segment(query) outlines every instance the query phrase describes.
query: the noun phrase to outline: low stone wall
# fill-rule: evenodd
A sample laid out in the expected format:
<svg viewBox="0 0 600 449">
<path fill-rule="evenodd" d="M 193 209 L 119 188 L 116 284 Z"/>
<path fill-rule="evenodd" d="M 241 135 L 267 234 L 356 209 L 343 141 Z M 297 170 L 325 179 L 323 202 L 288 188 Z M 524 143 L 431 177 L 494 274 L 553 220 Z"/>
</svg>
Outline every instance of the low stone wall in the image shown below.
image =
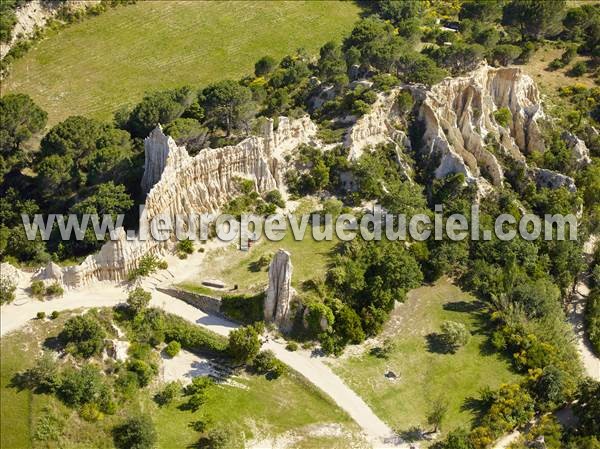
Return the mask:
<svg viewBox="0 0 600 449">
<path fill-rule="evenodd" d="M 221 300 L 218 298 L 192 292 L 177 288 L 157 288 L 158 291 L 182 300 L 187 303 L 201 310 L 206 313 L 219 316 L 225 318 L 225 316 L 220 312 L 221 304 Z"/>
</svg>

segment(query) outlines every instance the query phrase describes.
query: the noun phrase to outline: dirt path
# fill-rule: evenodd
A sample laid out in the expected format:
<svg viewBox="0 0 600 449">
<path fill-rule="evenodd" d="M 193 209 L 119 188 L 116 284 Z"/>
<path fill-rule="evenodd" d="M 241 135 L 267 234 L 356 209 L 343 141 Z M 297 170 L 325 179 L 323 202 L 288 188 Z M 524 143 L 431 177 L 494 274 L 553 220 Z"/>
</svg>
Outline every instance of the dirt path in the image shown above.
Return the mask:
<svg viewBox="0 0 600 449">
<path fill-rule="evenodd" d="M 587 297 L 591 291 L 587 283 L 587 276 L 583 272 L 574 288 L 574 292 L 569 303 L 568 318 L 573 328 L 577 340 L 576 344 L 584 367 L 587 375 L 595 380 L 600 381 L 600 359 L 594 353 L 590 342 L 585 331 L 584 318 Z M 593 255 L 595 246 L 598 242 L 598 235 L 593 235 L 584 245 L 583 252 L 588 257 Z"/>
<path fill-rule="evenodd" d="M 312 356 L 310 352 L 304 351 L 290 352 L 285 349 L 285 342 L 271 340 L 265 344 L 265 348 L 272 350 L 280 360 L 304 376 L 319 389 L 332 398 L 334 402 L 357 422 L 374 449 L 394 447 L 399 448 L 409 448 L 394 437 L 394 432 L 376 416 L 364 401 L 355 393 L 318 358 Z M 2 307 L 0 330 L 0 334 L 4 335 L 19 328 L 35 317 L 40 310 L 50 314 L 53 310 L 86 309 L 97 307 L 111 307 L 126 301 L 127 291 L 123 288 L 107 282 L 101 282 L 82 289 L 68 291 L 63 297 L 43 302 L 32 299 L 24 300 Z M 221 318 L 209 315 L 190 305 L 156 290 L 150 286 L 145 286 L 152 289 L 152 298 L 151 305 L 183 318 L 191 322 L 205 327 L 226 337 L 237 325 Z"/>
</svg>

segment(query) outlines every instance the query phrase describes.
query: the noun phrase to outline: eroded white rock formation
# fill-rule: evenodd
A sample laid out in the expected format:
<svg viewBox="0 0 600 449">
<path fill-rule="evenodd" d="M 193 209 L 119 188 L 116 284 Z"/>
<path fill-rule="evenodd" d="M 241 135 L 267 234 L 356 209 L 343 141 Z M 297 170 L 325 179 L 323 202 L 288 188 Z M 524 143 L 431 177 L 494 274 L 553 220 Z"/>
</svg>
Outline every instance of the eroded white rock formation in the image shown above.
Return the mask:
<svg viewBox="0 0 600 449">
<path fill-rule="evenodd" d="M 440 158 L 435 173 L 436 177 L 442 177 L 452 173 L 463 173 L 468 179 L 478 179 L 484 170 L 493 185 L 501 185 L 503 178 L 503 169 L 496 156 L 489 149 L 488 144 L 492 139 L 497 142 L 502 153 L 514 159 L 525 161 L 524 154 L 534 151 L 544 151 L 544 145 L 537 120 L 543 116 L 538 91 L 532 79 L 519 68 L 510 67 L 495 68 L 484 65 L 466 76 L 447 79 L 431 88 L 421 106 L 419 115 L 425 126 L 424 143 L 424 151 Z M 495 120 L 494 113 L 501 108 L 507 108 L 512 116 L 510 122 L 504 128 Z"/>
<path fill-rule="evenodd" d="M 387 93 L 379 94 L 369 113 L 359 118 L 346 135 L 344 143 L 349 149 L 349 158 L 356 161 L 362 154 L 365 148 L 378 145 L 382 143 L 395 142 L 399 142 L 406 147 L 411 145 L 405 133 L 398 129 L 401 116 L 396 101 L 396 97 L 399 91 L 395 89 Z"/>
<path fill-rule="evenodd" d="M 123 228 L 116 229 L 114 238 L 103 245 L 99 253 L 88 256 L 81 265 L 61 268 L 58 274 L 53 266 L 52 279 L 60 279 L 65 286 L 74 287 L 86 284 L 93 280 L 124 280 L 131 269 L 136 268 L 139 260 L 145 254 L 159 254 L 167 251 L 172 244 L 170 241 L 160 242 L 153 239 L 148 227 L 149 221 L 158 216 L 167 217 L 174 222 L 175 216 L 191 213 L 206 213 L 215 212 L 236 194 L 235 180 L 240 177 L 253 180 L 258 191 L 262 192 L 278 188 L 281 183 L 280 156 L 301 144 L 311 142 L 316 133 L 316 127 L 307 116 L 293 121 L 282 116 L 275 131 L 272 119 L 266 122 L 262 136 L 250 136 L 236 145 L 204 150 L 191 158 L 184 147 L 179 147 L 173 139 L 163 133 L 160 126 L 153 130 L 144 142 L 146 159 L 142 187 L 147 194 L 144 215 L 140 221 L 140 235 L 147 235 L 146 240 L 137 236 L 128 238 Z M 46 270 L 42 270 L 40 276 L 46 278 Z"/>
<path fill-rule="evenodd" d="M 295 293 L 291 285 L 293 267 L 292 266 L 290 253 L 280 248 L 274 256 L 269 268 L 268 274 L 269 282 L 264 301 L 264 316 L 266 322 L 273 322 L 284 327 L 289 324 L 289 316 L 292 299 Z"/>
</svg>

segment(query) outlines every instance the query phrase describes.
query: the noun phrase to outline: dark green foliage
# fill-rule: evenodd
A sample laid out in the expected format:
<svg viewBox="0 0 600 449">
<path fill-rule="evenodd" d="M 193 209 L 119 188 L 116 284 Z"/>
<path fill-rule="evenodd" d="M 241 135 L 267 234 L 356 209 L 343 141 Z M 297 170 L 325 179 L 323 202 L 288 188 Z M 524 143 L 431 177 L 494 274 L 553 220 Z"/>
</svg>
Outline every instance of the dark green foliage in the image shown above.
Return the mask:
<svg viewBox="0 0 600 449">
<path fill-rule="evenodd" d="M 0 97 L 0 157 L 7 158 L 14 155 L 19 152 L 22 143 L 26 141 L 34 134 L 38 133 L 45 127 L 47 120 L 47 113 L 37 106 L 29 96 L 25 94 L 8 94 Z"/>
<path fill-rule="evenodd" d="M 470 338 L 470 333 L 464 324 L 452 321 L 444 321 L 441 326 L 441 338 L 449 352 L 455 352 L 461 347 L 467 344 Z"/>
<path fill-rule="evenodd" d="M 144 387 L 148 385 L 152 379 L 158 372 L 158 370 L 156 366 L 143 360 L 136 358 L 132 358 L 128 361 L 126 366 L 127 370 L 135 374 L 137 378 L 137 382 L 140 387 Z"/>
<path fill-rule="evenodd" d="M 156 431 L 154 425 L 150 416 L 146 415 L 140 415 L 142 416 L 129 418 L 122 424 L 113 428 L 113 439 L 115 446 L 119 449 L 150 449 L 155 446 L 157 439 Z"/>
<path fill-rule="evenodd" d="M 99 369 L 95 366 L 86 363 L 80 370 L 72 368 L 68 368 L 62 373 L 61 377 L 60 384 L 57 388 L 57 394 L 62 401 L 66 404 L 73 407 L 96 401 L 99 399 L 104 388 L 102 375 Z"/>
<path fill-rule="evenodd" d="M 564 0 L 512 0 L 504 6 L 503 13 L 502 23 L 507 26 L 515 27 L 520 33 L 522 40 L 532 39 L 536 40 L 541 38 L 558 34 L 561 29 L 561 25 L 562 13 L 566 3 Z"/>
<path fill-rule="evenodd" d="M 194 412 L 201 408 L 202 405 L 207 401 L 210 389 L 214 384 L 214 381 L 208 377 L 200 376 L 194 378 L 191 384 L 184 389 L 184 393 L 188 400 L 181 407 L 184 409 Z"/>
<path fill-rule="evenodd" d="M 519 58 L 523 50 L 518 46 L 507 44 L 498 45 L 492 50 L 491 55 L 492 63 L 497 64 L 504 66 L 512 64 Z"/>
<path fill-rule="evenodd" d="M 157 269 L 160 269 L 161 261 L 157 257 L 150 254 L 141 257 L 138 263 L 138 267 L 129 271 L 128 276 L 128 280 L 132 281 L 140 277 L 145 277 L 156 272 Z"/>
<path fill-rule="evenodd" d="M 71 318 L 66 322 L 62 331 L 59 336 L 61 340 L 66 346 L 67 351 L 73 354 L 86 358 L 91 357 L 100 353 L 104 345 L 104 339 L 106 332 L 94 314 L 88 313 L 82 316 L 76 316 Z"/>
<path fill-rule="evenodd" d="M 15 297 L 16 286 L 13 281 L 6 276 L 0 276 L 0 304 L 9 304 L 14 301 Z"/>
<path fill-rule="evenodd" d="M 589 339 L 593 346 L 597 354 L 600 354 L 600 287 L 597 286 L 590 294 L 588 297 L 586 305 L 586 312 L 585 316 Z"/>
<path fill-rule="evenodd" d="M 450 46 L 442 46 L 437 48 L 429 47 L 423 51 L 440 66 L 449 70 L 454 74 L 460 74 L 474 69 L 483 59 L 485 48 L 478 44 L 471 44 L 457 43 Z"/>
<path fill-rule="evenodd" d="M 263 76 L 268 74 L 274 70 L 277 65 L 277 63 L 275 59 L 269 56 L 264 56 L 255 63 L 255 67 L 254 72 L 257 77 Z"/>
<path fill-rule="evenodd" d="M 499 20 L 502 15 L 502 3 L 498 1 L 480 0 L 469 0 L 462 3 L 459 15 L 460 20 L 470 19 L 481 22 L 494 22 Z"/>
<path fill-rule="evenodd" d="M 41 191 L 41 195 L 48 201 L 56 202 L 61 199 L 65 199 L 72 195 L 84 186 L 91 186 L 104 182 L 118 180 L 124 176 L 124 171 L 129 168 L 132 146 L 129 134 L 125 131 L 116 129 L 111 126 L 92 119 L 75 116 L 67 119 L 52 128 L 42 140 L 40 153 L 37 159 L 35 167 L 39 178 L 38 185 Z M 100 196 L 110 196 L 125 193 L 120 191 L 113 192 L 103 190 Z M 62 194 L 57 196 L 57 191 Z"/>
<path fill-rule="evenodd" d="M 252 362 L 251 368 L 255 373 L 266 376 L 270 379 L 274 379 L 279 377 L 284 373 L 286 369 L 285 365 L 276 358 L 273 352 L 269 350 L 265 350 L 258 353 Z"/>
<path fill-rule="evenodd" d="M 578 61 L 568 73 L 569 76 L 577 77 L 582 76 L 588 71 L 588 67 L 586 63 L 583 61 Z"/>
<path fill-rule="evenodd" d="M 469 434 L 470 433 L 463 429 L 458 429 L 450 432 L 448 434 L 444 441 L 436 442 L 432 447 L 432 449 L 473 449 L 473 448 Z"/>
<path fill-rule="evenodd" d="M 169 342 L 164 351 L 170 357 L 174 357 L 180 352 L 181 348 L 181 344 L 177 341 L 174 340 Z"/>
<path fill-rule="evenodd" d="M 178 242 L 176 248 L 178 252 L 179 256 L 179 257 L 183 259 L 187 257 L 187 255 L 192 254 L 194 251 L 194 246 L 193 241 L 188 239 L 189 240 L 182 240 Z"/>
<path fill-rule="evenodd" d="M 397 75 L 404 83 L 418 83 L 430 86 L 439 82 L 447 75 L 446 71 L 436 64 L 436 62 L 428 57 L 415 52 L 410 51 L 400 55 L 396 61 Z M 440 50 L 440 58 L 443 58 L 444 50 Z"/>
<path fill-rule="evenodd" d="M 260 348 L 260 344 L 259 335 L 254 326 L 245 326 L 232 331 L 229 335 L 228 352 L 233 359 L 240 364 L 244 364 L 252 362 L 259 352 Z"/>
<path fill-rule="evenodd" d="M 176 381 L 173 381 L 166 384 L 162 390 L 155 394 L 154 399 L 156 403 L 160 406 L 168 405 L 181 393 L 182 387 L 180 382 Z"/>
<path fill-rule="evenodd" d="M 342 52 L 340 46 L 332 42 L 327 42 L 320 50 L 320 57 L 317 63 L 319 74 L 322 80 L 323 81 L 332 83 L 340 86 L 348 83 L 348 78 L 346 74 L 347 70 L 346 62 Z"/>
<path fill-rule="evenodd" d="M 505 107 L 499 109 L 494 112 L 494 117 L 496 121 L 499 125 L 504 127 L 508 127 L 512 121 L 512 115 L 509 109 Z"/>
<path fill-rule="evenodd" d="M 227 341 L 222 337 L 194 324 L 188 322 L 182 318 L 171 315 L 164 315 L 164 338 L 168 341 L 175 340 L 181 343 L 182 347 L 192 352 L 203 353 L 203 352 L 214 353 L 221 353 L 227 348 Z"/>
<path fill-rule="evenodd" d="M 244 295 L 226 295 L 221 300 L 221 304 L 220 311 L 228 317 L 238 322 L 246 324 L 251 324 L 264 319 L 264 308 L 263 304 L 264 300 L 264 293 L 260 293 L 252 296 Z"/>
<path fill-rule="evenodd" d="M 127 304 L 131 312 L 135 316 L 145 311 L 149 304 L 152 296 L 151 293 L 144 290 L 140 287 L 137 287 L 129 293 L 127 299 Z"/>
<path fill-rule="evenodd" d="M 594 381 L 588 378 L 581 386 L 578 393 L 578 403 L 573 408 L 575 415 L 579 418 L 578 429 L 581 435 L 588 436 L 595 436 L 600 435 L 600 382 Z"/>
<path fill-rule="evenodd" d="M 183 112 L 194 102 L 194 93 L 192 89 L 188 87 L 183 87 L 176 89 L 163 91 L 146 94 L 142 101 L 132 110 L 124 125 L 134 136 L 141 137 L 145 137 L 155 127 L 159 124 L 165 125 L 182 116 Z M 117 118 L 117 122 L 123 122 L 123 118 Z"/>
<path fill-rule="evenodd" d="M 192 156 L 196 154 L 208 144 L 209 130 L 204 126 L 195 118 L 177 118 L 169 123 L 164 129 L 164 133 L 174 138 L 178 145 L 185 146 L 188 153 Z M 196 117 L 202 117 L 203 113 L 197 112 Z"/>
<path fill-rule="evenodd" d="M 285 202 L 279 190 L 274 190 L 267 192 L 264 197 L 264 200 L 268 203 L 274 204 L 276 206 L 280 208 L 284 208 L 285 206 Z"/>
<path fill-rule="evenodd" d="M 252 96 L 250 89 L 235 82 L 230 80 L 225 80 L 213 84 L 204 89 L 200 97 L 200 102 L 206 112 L 207 124 L 213 127 L 221 127 L 227 131 L 227 136 L 229 136 L 233 130 L 245 125 L 246 123 L 253 115 Z"/>
</svg>

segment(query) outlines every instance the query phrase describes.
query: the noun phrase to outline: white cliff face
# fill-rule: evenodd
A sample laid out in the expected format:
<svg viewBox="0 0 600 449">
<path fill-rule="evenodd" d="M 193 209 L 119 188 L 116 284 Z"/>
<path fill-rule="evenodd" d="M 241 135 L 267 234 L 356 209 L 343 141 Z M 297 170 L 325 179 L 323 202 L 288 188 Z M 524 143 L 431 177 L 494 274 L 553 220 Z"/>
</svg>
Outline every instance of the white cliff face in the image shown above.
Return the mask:
<svg viewBox="0 0 600 449">
<path fill-rule="evenodd" d="M 447 79 L 432 88 L 421 105 L 419 115 L 425 126 L 424 143 L 423 151 L 441 158 L 435 172 L 436 177 L 442 177 L 452 173 L 462 173 L 469 179 L 478 179 L 484 169 L 493 185 L 501 185 L 504 176 L 502 168 L 495 155 L 487 149 L 486 137 L 490 135 L 498 143 L 502 153 L 516 160 L 525 161 L 524 154 L 534 151 L 543 151 L 544 147 L 537 121 L 543 114 L 538 91 L 532 79 L 518 68 L 494 68 L 484 65 L 465 77 Z M 501 108 L 509 109 L 512 117 L 506 127 L 501 126 L 494 117 L 494 113 Z"/>
<path fill-rule="evenodd" d="M 156 216 L 168 217 L 174 223 L 175 216 L 193 213 L 209 213 L 214 212 L 236 195 L 235 180 L 240 177 L 253 180 L 258 191 L 263 192 L 279 188 L 281 183 L 280 156 L 301 144 L 313 141 L 317 128 L 307 116 L 296 120 L 281 117 L 277 130 L 273 130 L 273 121 L 267 121 L 263 136 L 251 136 L 236 145 L 204 150 L 191 158 L 184 147 L 179 147 L 171 137 L 165 135 L 159 125 L 144 141 L 146 159 L 142 187 L 146 194 L 144 217 L 140 221 L 140 234 L 147 234 L 147 239 L 128 237 L 122 228 L 116 229 L 114 238 L 103 245 L 99 253 L 87 257 L 81 265 L 62 268 L 60 275 L 55 273 L 52 277 L 62 277 L 62 283 L 68 287 L 77 287 L 95 280 L 106 280 L 121 281 L 126 279 L 129 271 L 137 267 L 139 259 L 146 254 L 164 254 L 172 244 L 168 241 L 161 242 L 154 240 L 148 230 L 148 222 Z"/>
<path fill-rule="evenodd" d="M 365 149 L 382 143 L 397 142 L 402 142 L 405 146 L 410 144 L 405 134 L 397 128 L 400 117 L 400 113 L 396 103 L 396 96 L 400 90 L 395 89 L 387 93 L 379 94 L 369 113 L 359 118 L 346 135 L 344 144 L 349 148 L 349 159 L 354 160 L 359 159 Z"/>
<path fill-rule="evenodd" d="M 289 314 L 291 301 L 294 295 L 294 291 L 291 285 L 293 266 L 292 268 L 290 252 L 280 249 L 274 256 L 269 268 L 269 282 L 264 301 L 264 311 L 265 321 L 269 322 L 273 322 L 279 325 L 285 325 L 289 323 Z"/>
<path fill-rule="evenodd" d="M 571 151 L 577 167 L 582 168 L 592 163 L 590 152 L 586 145 L 584 141 L 580 139 L 575 135 L 569 132 L 565 132 L 560 136 L 565 142 L 567 146 Z"/>
</svg>

